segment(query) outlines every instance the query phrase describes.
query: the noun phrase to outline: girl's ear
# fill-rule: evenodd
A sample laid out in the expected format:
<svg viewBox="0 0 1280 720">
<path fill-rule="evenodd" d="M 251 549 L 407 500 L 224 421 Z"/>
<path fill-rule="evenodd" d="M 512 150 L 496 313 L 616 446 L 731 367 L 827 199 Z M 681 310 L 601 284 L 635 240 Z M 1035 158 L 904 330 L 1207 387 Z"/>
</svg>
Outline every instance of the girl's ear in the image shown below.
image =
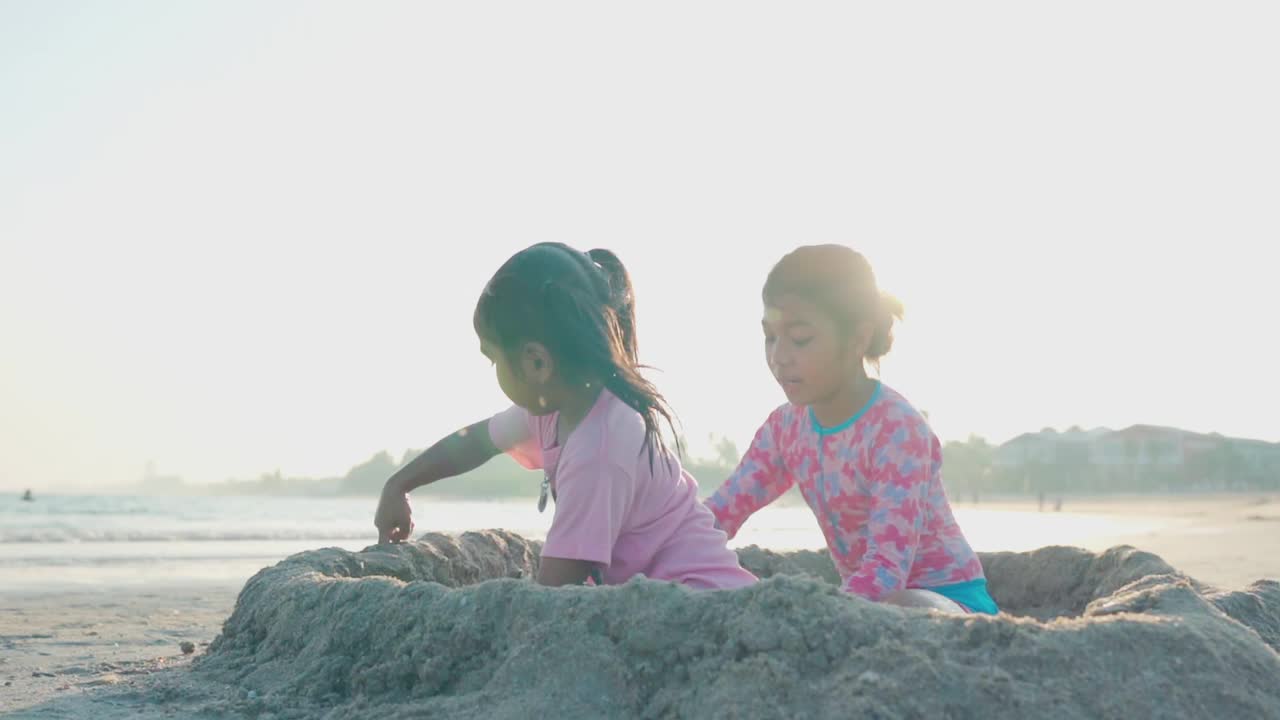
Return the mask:
<svg viewBox="0 0 1280 720">
<path fill-rule="evenodd" d="M 524 379 L 531 384 L 546 384 L 554 375 L 554 361 L 546 347 L 542 344 L 537 342 L 526 342 L 522 348 L 520 354 L 520 370 Z"/>
<path fill-rule="evenodd" d="M 854 329 L 848 336 L 846 350 L 850 357 L 861 360 L 867 357 L 874 334 L 873 323 L 864 321 L 857 324 Z"/>
</svg>

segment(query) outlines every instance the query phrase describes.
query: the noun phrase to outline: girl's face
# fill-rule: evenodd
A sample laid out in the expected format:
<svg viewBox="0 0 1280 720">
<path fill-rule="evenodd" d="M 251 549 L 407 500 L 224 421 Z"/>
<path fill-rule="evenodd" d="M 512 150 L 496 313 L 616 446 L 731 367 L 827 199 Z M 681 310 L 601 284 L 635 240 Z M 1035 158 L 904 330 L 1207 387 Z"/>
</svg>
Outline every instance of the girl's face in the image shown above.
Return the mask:
<svg viewBox="0 0 1280 720">
<path fill-rule="evenodd" d="M 516 360 L 519 367 L 515 367 L 505 352 L 494 344 L 481 338 L 481 352 L 493 363 L 499 386 L 511 402 L 535 415 L 548 414 L 555 411 L 550 394 L 550 382 L 552 378 L 552 365 L 550 356 L 545 347 L 539 343 L 529 342 L 522 347 Z"/>
<path fill-rule="evenodd" d="M 845 388 L 860 368 L 871 337 L 862 329 L 851 336 L 843 332 L 829 316 L 813 303 L 794 295 L 783 295 L 765 306 L 763 322 L 766 358 L 773 375 L 792 404 L 804 406 L 826 401 Z"/>
</svg>

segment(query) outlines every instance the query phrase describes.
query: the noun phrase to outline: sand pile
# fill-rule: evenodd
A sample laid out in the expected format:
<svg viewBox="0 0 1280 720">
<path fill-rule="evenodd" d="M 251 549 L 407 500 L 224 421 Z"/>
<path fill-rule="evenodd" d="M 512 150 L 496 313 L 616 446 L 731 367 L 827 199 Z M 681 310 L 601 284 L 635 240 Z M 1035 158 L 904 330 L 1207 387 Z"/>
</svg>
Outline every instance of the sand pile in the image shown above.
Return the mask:
<svg viewBox="0 0 1280 720">
<path fill-rule="evenodd" d="M 411 717 L 514 718 L 539 717 L 840 717 L 1057 718 L 1214 717 L 1280 718 L 1280 584 L 1264 580 L 1241 592 L 1217 592 L 1180 575 L 1154 555 L 1120 547 L 1099 555 L 1063 547 L 983 556 L 994 595 L 1007 612 L 1002 617 L 953 617 L 876 605 L 839 593 L 832 564 L 821 552 L 778 554 L 753 548 L 740 551 L 745 565 L 768 580 L 741 592 L 701 593 L 662 583 L 635 581 L 623 587 L 545 589 L 528 582 L 537 565 L 538 544 L 501 531 L 427 536 L 416 544 L 370 548 L 360 554 L 328 549 L 301 553 L 259 573 L 248 582 L 222 634 L 190 674 L 191 680 L 233 689 L 236 695 L 189 704 L 188 710 L 248 716 L 360 718 Z"/>
</svg>

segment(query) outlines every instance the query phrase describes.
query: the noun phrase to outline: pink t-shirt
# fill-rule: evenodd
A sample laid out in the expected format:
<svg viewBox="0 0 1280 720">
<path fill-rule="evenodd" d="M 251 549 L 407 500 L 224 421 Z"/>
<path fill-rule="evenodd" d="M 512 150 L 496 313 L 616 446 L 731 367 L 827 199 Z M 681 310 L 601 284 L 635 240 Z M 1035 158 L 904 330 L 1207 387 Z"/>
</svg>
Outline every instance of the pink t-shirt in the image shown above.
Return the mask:
<svg viewBox="0 0 1280 720">
<path fill-rule="evenodd" d="M 562 446 L 556 442 L 557 414 L 535 416 L 516 405 L 489 420 L 489 433 L 495 445 L 529 469 L 542 469 L 548 474 L 555 504 L 554 516 L 543 549 L 543 556 L 592 562 L 600 568 L 605 584 L 621 584 L 637 574 L 705 589 L 737 588 L 754 583 L 757 578 L 741 567 L 736 554 L 727 547 L 727 534 L 715 527 L 713 514 L 698 500 L 696 482 L 670 453 L 654 454 L 651 470 L 649 453 L 644 450 L 645 426 L 640 414 L 603 389 L 591 410 Z"/>
</svg>

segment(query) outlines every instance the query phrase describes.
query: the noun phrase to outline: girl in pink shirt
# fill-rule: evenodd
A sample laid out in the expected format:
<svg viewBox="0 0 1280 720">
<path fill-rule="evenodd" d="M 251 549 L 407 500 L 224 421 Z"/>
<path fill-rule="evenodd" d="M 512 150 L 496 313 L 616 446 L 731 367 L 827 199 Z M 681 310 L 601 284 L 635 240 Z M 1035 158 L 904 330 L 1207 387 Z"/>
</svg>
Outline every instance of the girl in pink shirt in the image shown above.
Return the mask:
<svg viewBox="0 0 1280 720">
<path fill-rule="evenodd" d="M 891 349 L 893 320 L 902 316 L 901 304 L 878 290 L 873 271 L 863 256 L 842 245 L 801 247 L 783 258 L 770 273 L 763 291 L 766 359 L 789 401 L 769 415 L 734 474 L 706 501 L 722 527 L 732 538 L 748 517 L 796 484 L 816 516 L 846 590 L 876 601 L 945 610 L 996 613 L 998 608 L 988 593 L 982 567 L 955 520 L 940 479 L 941 455 L 939 443 L 922 415 L 905 398 L 866 373 L 867 364 L 875 365 Z"/>
<path fill-rule="evenodd" d="M 416 487 L 472 470 L 503 451 L 527 468 L 544 470 L 540 511 L 550 498 L 556 506 L 541 557 L 538 582 L 555 586 L 593 581 L 618 585 L 637 575 L 705 589 L 742 587 L 757 579 L 742 568 L 710 511 L 698 501 L 696 484 L 661 437 L 660 422 L 671 424 L 671 412 L 657 389 L 639 373 L 633 295 L 628 273 L 614 254 L 604 249 L 583 253 L 559 243 L 542 243 L 523 250 L 508 260 L 488 283 L 475 309 L 474 323 L 483 354 L 495 365 L 498 384 L 514 405 L 509 409 L 439 441 L 387 480 L 375 517 L 381 543 L 407 541 L 413 529 L 408 493 Z"/>
</svg>

